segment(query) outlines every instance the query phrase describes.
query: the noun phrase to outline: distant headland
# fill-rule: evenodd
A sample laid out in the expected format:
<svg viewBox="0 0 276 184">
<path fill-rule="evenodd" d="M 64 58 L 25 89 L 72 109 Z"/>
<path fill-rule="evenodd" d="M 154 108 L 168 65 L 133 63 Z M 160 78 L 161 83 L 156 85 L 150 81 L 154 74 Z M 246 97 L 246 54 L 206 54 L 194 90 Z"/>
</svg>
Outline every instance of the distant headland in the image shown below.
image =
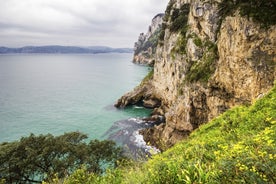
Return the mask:
<svg viewBox="0 0 276 184">
<path fill-rule="evenodd" d="M 55 54 L 69 54 L 73 53 L 74 54 L 89 54 L 108 53 L 132 53 L 134 49 L 130 48 L 113 48 L 105 46 L 92 46 L 88 47 L 70 46 L 50 45 L 46 46 L 27 46 L 18 48 L 0 47 L 0 54 L 20 54 L 29 53 L 34 54 L 38 53 Z"/>
</svg>

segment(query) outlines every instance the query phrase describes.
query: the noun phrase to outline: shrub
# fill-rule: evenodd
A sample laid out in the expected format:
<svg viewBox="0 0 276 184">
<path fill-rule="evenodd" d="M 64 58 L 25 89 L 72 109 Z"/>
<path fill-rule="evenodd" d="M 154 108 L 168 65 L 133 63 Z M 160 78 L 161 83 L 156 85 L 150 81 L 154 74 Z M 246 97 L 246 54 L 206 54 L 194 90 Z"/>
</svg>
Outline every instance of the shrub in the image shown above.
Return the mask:
<svg viewBox="0 0 276 184">
<path fill-rule="evenodd" d="M 158 43 L 162 43 L 160 42 L 164 41 L 165 35 L 165 29 L 162 24 L 161 30 L 159 36 L 159 37 Z"/>
<path fill-rule="evenodd" d="M 179 9 L 174 9 L 171 18 L 171 23 L 169 27 L 170 31 L 173 32 L 177 32 L 181 30 L 187 26 L 188 16 L 190 9 L 190 4 L 185 4 Z"/>
<path fill-rule="evenodd" d="M 149 72 L 144 78 L 140 84 L 140 86 L 143 85 L 153 78 L 154 72 L 153 68 L 151 68 Z"/>
<path fill-rule="evenodd" d="M 79 132 L 72 132 L 59 136 L 55 137 L 49 134 L 36 136 L 32 134 L 28 137 L 24 137 L 19 141 L 8 143 L 2 143 L 0 146 L 0 166 L 1 180 L 5 179 L 6 183 L 40 183 L 44 180 L 48 180 L 55 177 L 62 178 L 67 175 L 72 173 L 83 165 L 86 167 L 89 172 L 99 174 L 104 172 L 104 166 L 114 167 L 118 159 L 122 158 L 121 149 L 116 146 L 114 142 L 106 140 L 102 141 L 94 140 L 90 141 L 88 144 L 83 141 L 88 138 L 86 135 Z"/>
<path fill-rule="evenodd" d="M 215 71 L 215 61 L 218 59 L 217 48 L 216 44 L 215 44 L 210 41 L 205 41 L 204 46 L 205 51 L 201 60 L 202 61 L 196 61 L 192 64 L 190 68 L 186 74 L 185 81 L 188 82 L 194 82 L 198 81 L 206 83 Z M 202 44 L 201 40 L 198 38 L 201 41 L 197 44 Z"/>
<path fill-rule="evenodd" d="M 166 22 L 169 20 L 170 15 L 174 2 L 171 0 L 170 0 L 167 7 L 165 11 L 165 15 L 163 19 L 165 23 Z"/>
<path fill-rule="evenodd" d="M 276 7 L 276 4 L 274 0 L 224 0 L 219 4 L 220 14 L 224 19 L 227 16 L 232 15 L 235 11 L 239 9 L 240 15 L 248 18 L 252 18 L 254 22 L 260 23 L 263 27 L 267 28 L 272 25 L 276 25 L 276 15 L 275 11 Z"/>
</svg>

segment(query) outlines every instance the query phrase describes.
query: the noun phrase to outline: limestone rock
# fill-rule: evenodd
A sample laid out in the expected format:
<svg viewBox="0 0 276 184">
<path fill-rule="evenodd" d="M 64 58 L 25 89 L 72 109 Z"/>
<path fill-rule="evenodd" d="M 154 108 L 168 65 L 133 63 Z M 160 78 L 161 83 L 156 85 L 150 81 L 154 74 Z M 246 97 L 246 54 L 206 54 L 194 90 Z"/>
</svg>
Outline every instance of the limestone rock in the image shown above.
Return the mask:
<svg viewBox="0 0 276 184">
<path fill-rule="evenodd" d="M 131 104 L 151 99 L 158 99 L 161 105 L 154 109 L 154 113 L 161 114 L 164 118 L 164 122 L 147 130 L 143 130 L 144 139 L 159 147 L 170 146 L 189 135 L 190 132 L 234 106 L 244 104 L 249 104 L 269 91 L 275 80 L 276 72 L 275 68 L 276 60 L 276 26 L 272 25 L 266 29 L 259 24 L 245 17 L 241 17 L 237 9 L 231 16 L 222 17 L 219 13 L 219 6 L 220 0 L 193 0 L 171 0 L 166 12 L 164 26 L 164 40 L 158 44 L 153 60 L 155 60 L 153 78 L 146 84 L 139 87 L 133 92 L 125 96 L 120 104 Z M 179 14 L 188 5 L 189 8 L 187 15 Z M 182 27 L 174 24 L 174 21 L 182 21 Z"/>
<path fill-rule="evenodd" d="M 152 22 L 148 29 L 147 33 L 146 34 L 142 33 L 140 35 L 137 42 L 135 42 L 134 47 L 134 51 L 133 62 L 139 64 L 148 65 L 153 66 L 154 62 L 154 60 L 153 56 L 155 52 L 155 49 L 157 46 L 158 41 L 161 27 L 163 20 L 163 18 L 164 14 L 157 14 L 152 20 Z"/>
</svg>

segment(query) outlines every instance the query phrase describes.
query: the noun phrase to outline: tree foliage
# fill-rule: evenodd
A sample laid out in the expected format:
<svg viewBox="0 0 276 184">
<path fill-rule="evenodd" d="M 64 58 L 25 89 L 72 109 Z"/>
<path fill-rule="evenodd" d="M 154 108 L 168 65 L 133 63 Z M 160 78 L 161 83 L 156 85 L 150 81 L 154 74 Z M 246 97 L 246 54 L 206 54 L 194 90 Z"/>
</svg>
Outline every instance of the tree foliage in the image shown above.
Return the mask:
<svg viewBox="0 0 276 184">
<path fill-rule="evenodd" d="M 92 140 L 88 143 L 83 141 L 88 138 L 87 135 L 77 132 L 71 132 L 63 135 L 54 137 L 53 135 L 49 134 L 36 136 L 32 134 L 28 137 L 24 137 L 19 141 L 7 143 L 2 143 L 0 146 L 0 179 L 4 180 L 8 183 L 40 183 L 45 180 L 52 178 L 56 175 L 60 178 L 69 175 L 82 166 L 86 167 L 88 171 L 98 174 L 104 172 L 104 167 L 115 166 L 116 161 L 122 157 L 122 151 L 114 142 L 107 140 L 102 141 L 96 140 Z"/>
</svg>

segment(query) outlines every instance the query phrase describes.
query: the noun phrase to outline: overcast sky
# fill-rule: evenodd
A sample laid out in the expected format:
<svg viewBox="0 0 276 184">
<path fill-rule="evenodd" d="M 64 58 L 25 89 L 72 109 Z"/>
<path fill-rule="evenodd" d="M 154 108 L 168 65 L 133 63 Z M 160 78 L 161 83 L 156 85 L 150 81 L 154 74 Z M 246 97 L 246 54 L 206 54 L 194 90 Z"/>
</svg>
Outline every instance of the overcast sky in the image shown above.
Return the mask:
<svg viewBox="0 0 276 184">
<path fill-rule="evenodd" d="M 133 47 L 134 42 L 136 41 L 140 32 L 146 32 L 152 18 L 159 13 L 163 13 L 169 0 L 0 0 L 0 46 L 19 47 L 29 45 L 66 45 L 85 46 L 102 45 L 114 47 Z"/>
</svg>

